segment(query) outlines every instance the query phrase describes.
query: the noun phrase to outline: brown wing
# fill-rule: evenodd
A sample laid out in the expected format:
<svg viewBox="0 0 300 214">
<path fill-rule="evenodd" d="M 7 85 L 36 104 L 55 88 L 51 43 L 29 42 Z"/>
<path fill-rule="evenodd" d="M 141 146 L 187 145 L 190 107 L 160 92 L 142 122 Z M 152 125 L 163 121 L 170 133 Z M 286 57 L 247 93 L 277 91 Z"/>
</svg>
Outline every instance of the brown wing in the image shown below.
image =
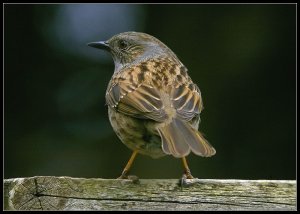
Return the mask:
<svg viewBox="0 0 300 214">
<path fill-rule="evenodd" d="M 172 101 L 173 105 L 177 112 L 178 117 L 185 121 L 189 121 L 195 117 L 195 116 L 199 115 L 203 108 L 203 105 L 200 91 L 196 84 L 191 83 L 188 85 L 181 85 L 178 87 L 173 89 L 172 92 Z"/>
<path fill-rule="evenodd" d="M 160 96 L 157 90 L 151 86 L 146 84 L 142 84 L 135 86 L 126 82 L 119 81 L 119 82 L 112 86 L 106 95 L 106 100 L 108 105 L 114 108 L 119 112 L 128 115 L 139 118 L 146 118 L 154 120 L 160 122 L 164 121 L 167 117 L 167 115 L 163 108 L 163 104 L 160 98 Z"/>
<path fill-rule="evenodd" d="M 156 121 L 161 122 L 167 119 L 167 115 L 163 107 L 163 103 L 160 94 L 157 89 L 156 89 L 150 85 L 144 83 L 139 85 L 130 84 L 128 81 L 119 81 L 113 85 L 109 90 L 106 95 L 107 104 L 115 109 L 119 112 L 135 117 L 140 118 L 145 118 L 152 119 Z M 185 121 L 191 121 L 194 117 L 199 115 L 203 108 L 201 94 L 199 88 L 191 82 L 187 85 L 179 85 L 171 89 L 171 101 L 173 105 L 177 112 L 177 116 L 181 119 Z"/>
</svg>

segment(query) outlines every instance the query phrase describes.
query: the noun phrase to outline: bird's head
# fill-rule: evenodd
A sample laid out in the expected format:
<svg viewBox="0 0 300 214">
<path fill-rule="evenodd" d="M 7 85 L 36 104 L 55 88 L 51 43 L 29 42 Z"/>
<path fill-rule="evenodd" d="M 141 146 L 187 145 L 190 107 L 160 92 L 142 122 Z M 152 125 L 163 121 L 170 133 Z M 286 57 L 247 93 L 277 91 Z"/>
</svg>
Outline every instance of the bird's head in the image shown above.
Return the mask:
<svg viewBox="0 0 300 214">
<path fill-rule="evenodd" d="M 160 41 L 154 37 L 145 33 L 135 32 L 125 32 L 116 35 L 110 38 L 109 40 L 105 41 L 94 42 L 88 43 L 88 47 L 89 46 L 96 48 L 105 50 L 110 52 L 113 58 L 115 65 L 115 72 L 119 71 L 123 67 L 128 65 L 135 64 L 148 59 L 158 57 L 165 55 L 173 55 L 176 57 L 174 53 L 164 44 Z"/>
</svg>

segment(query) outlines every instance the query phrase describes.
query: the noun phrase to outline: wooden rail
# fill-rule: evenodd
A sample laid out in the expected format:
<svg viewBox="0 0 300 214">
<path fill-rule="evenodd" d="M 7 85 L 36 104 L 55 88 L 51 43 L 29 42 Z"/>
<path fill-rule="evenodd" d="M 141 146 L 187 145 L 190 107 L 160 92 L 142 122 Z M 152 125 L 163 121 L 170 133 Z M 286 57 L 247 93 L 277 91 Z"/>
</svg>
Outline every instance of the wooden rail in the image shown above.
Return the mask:
<svg viewBox="0 0 300 214">
<path fill-rule="evenodd" d="M 7 179 L 4 180 L 4 209 L 7 210 L 296 210 L 296 180 L 225 180 L 203 179 L 180 180 L 170 179 L 157 179 L 125 180 L 92 178 L 88 179 L 82 178 L 40 176 L 23 178 Z"/>
</svg>

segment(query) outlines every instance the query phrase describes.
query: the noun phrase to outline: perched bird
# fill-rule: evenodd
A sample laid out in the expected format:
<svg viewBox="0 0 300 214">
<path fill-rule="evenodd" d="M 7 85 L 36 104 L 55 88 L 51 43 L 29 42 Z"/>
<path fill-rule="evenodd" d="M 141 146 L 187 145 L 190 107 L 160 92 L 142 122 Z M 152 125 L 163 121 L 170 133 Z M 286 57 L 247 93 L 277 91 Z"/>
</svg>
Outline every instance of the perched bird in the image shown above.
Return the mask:
<svg viewBox="0 0 300 214">
<path fill-rule="evenodd" d="M 201 93 L 197 85 L 193 83 L 187 72 L 187 69 L 170 49 L 160 41 L 154 37 L 145 33 L 133 32 L 125 32 L 116 35 L 106 41 L 94 42 L 88 43 L 88 46 L 106 50 L 112 55 L 114 61 L 115 67 L 113 75 L 108 85 L 106 93 L 106 102 L 108 106 L 108 113 L 111 124 L 115 132 L 121 141 L 129 148 L 134 151 L 132 155 L 119 178 L 126 178 L 129 170 L 137 154 L 149 155 L 153 158 L 158 158 L 167 155 L 171 155 L 177 158 L 182 158 L 186 178 L 193 178 L 189 168 L 185 157 L 192 151 L 194 154 L 205 157 L 210 157 L 216 153 L 215 149 L 211 146 L 198 130 L 200 118 L 200 114 L 203 108 Z"/>
</svg>

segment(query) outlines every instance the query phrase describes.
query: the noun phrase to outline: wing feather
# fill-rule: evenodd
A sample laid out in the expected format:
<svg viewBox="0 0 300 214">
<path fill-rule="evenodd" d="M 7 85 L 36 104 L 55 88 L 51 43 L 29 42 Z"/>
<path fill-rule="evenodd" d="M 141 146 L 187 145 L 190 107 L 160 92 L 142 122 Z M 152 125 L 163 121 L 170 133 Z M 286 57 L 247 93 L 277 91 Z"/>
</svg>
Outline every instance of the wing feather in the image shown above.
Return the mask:
<svg viewBox="0 0 300 214">
<path fill-rule="evenodd" d="M 158 90 L 151 86 L 146 84 L 141 84 L 136 87 L 134 87 L 125 82 L 119 82 L 112 87 L 107 93 L 106 98 L 108 105 L 114 108 L 118 111 L 124 114 L 139 118 L 146 118 L 154 120 L 158 122 L 164 121 L 168 117 L 163 107 L 163 103 L 160 97 Z"/>
<path fill-rule="evenodd" d="M 181 85 L 177 88 L 173 88 L 172 95 L 172 97 L 173 105 L 177 112 L 177 115 L 182 119 L 186 121 L 190 121 L 192 119 L 196 116 L 199 115 L 203 108 L 201 94 L 199 89 L 195 84 L 191 83 L 188 85 Z"/>
</svg>

